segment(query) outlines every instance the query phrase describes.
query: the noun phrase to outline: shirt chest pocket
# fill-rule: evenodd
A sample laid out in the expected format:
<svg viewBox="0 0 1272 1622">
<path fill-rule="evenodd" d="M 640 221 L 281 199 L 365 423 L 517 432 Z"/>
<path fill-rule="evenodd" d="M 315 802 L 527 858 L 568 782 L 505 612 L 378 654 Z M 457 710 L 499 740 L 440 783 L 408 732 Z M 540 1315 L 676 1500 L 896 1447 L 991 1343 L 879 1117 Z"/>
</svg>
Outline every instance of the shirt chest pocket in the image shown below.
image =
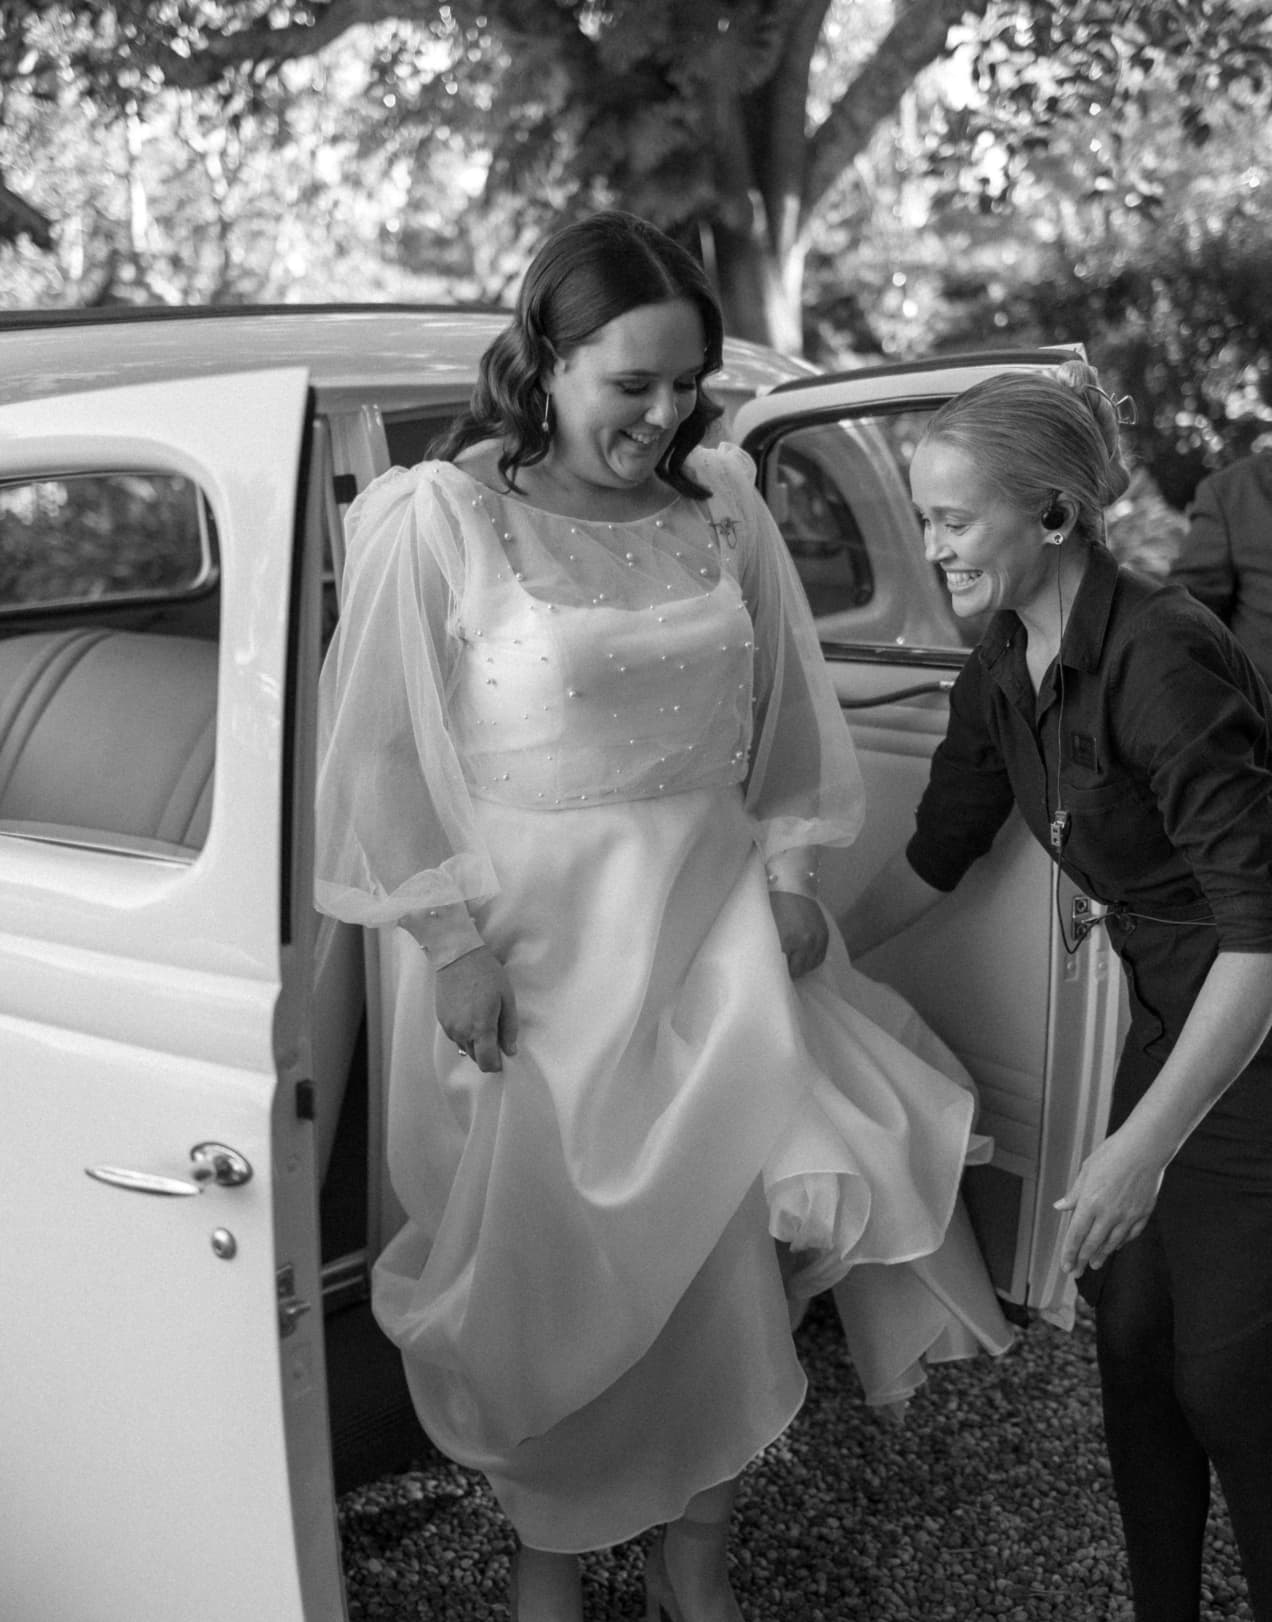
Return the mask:
<svg viewBox="0 0 1272 1622">
<path fill-rule="evenodd" d="M 1121 887 L 1156 874 L 1178 863 L 1178 857 L 1166 834 L 1161 813 L 1147 783 L 1127 774 L 1080 786 L 1061 780 L 1059 801 L 1070 817 L 1065 859 L 1100 881 L 1106 899 L 1115 899 Z"/>
</svg>

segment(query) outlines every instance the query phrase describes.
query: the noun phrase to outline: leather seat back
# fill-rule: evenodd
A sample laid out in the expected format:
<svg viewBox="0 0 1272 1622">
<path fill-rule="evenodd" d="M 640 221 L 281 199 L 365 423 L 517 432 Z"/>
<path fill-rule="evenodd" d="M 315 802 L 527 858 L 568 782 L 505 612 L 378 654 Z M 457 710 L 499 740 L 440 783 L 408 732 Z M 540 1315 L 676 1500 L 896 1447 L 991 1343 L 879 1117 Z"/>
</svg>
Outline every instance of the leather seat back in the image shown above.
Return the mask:
<svg viewBox="0 0 1272 1622">
<path fill-rule="evenodd" d="M 0 827 L 104 842 L 135 850 L 189 856 L 203 847 L 210 817 L 215 749 L 217 647 L 212 642 L 103 629 L 74 628 L 15 636 L 0 642 Z"/>
<path fill-rule="evenodd" d="M 206 841 L 212 804 L 216 742 L 217 645 L 210 640 L 76 626 L 0 639 L 0 831 L 139 854 L 194 860 Z M 362 1014 L 363 972 L 361 932 L 325 916 L 318 924 L 315 943 L 313 1056 L 319 1173 L 325 1176 Z"/>
</svg>

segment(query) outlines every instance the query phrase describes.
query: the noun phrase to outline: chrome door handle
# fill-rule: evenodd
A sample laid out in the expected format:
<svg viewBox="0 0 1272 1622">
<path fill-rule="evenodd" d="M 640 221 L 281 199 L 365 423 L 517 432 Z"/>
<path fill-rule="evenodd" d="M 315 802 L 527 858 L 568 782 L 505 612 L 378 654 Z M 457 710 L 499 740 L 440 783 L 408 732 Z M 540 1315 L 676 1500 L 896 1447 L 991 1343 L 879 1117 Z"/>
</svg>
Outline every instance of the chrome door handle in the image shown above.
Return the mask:
<svg viewBox="0 0 1272 1622">
<path fill-rule="evenodd" d="M 95 1180 L 127 1190 L 168 1197 L 183 1197 L 201 1194 L 210 1183 L 225 1187 L 238 1187 L 248 1182 L 254 1174 L 250 1163 L 235 1150 L 214 1141 L 196 1144 L 190 1151 L 193 1181 L 146 1173 L 120 1167 L 100 1166 L 85 1168 L 86 1174 Z"/>
</svg>

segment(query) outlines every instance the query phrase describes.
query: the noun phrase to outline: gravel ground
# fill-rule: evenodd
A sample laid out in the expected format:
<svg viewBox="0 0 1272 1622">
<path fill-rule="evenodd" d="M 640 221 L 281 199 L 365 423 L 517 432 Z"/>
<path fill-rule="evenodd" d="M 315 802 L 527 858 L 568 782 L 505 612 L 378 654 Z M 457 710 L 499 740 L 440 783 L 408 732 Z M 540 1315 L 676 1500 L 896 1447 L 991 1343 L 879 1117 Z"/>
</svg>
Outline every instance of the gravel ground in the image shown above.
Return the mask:
<svg viewBox="0 0 1272 1622">
<path fill-rule="evenodd" d="M 937 1368 L 901 1427 L 865 1409 L 827 1297 L 810 1310 L 798 1338 L 810 1383 L 809 1400 L 794 1425 L 745 1475 L 733 1542 L 734 1585 L 747 1622 L 1112 1622 L 1130 1620 L 1117 1516 L 1102 1444 L 1091 1329 L 1084 1315 L 1072 1335 L 1034 1323 L 1008 1357 Z M 434 1455 L 409 1472 L 354 1490 L 339 1501 L 350 1611 L 352 1621 L 455 1622 L 505 1618 L 511 1536 L 482 1480 Z M 588 1622 L 633 1622 L 644 1615 L 640 1579 L 643 1543 L 585 1558 Z M 1222 1497 L 1216 1494 L 1207 1553 L 1203 1622 L 1251 1622 Z"/>
</svg>

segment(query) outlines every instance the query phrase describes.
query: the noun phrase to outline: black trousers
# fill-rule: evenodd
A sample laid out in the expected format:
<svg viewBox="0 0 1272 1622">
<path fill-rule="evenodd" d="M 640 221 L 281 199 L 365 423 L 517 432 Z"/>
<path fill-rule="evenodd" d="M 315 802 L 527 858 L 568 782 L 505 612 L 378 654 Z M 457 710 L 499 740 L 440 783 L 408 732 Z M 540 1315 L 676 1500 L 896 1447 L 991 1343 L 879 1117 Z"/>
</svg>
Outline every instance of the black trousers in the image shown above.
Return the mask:
<svg viewBox="0 0 1272 1622">
<path fill-rule="evenodd" d="M 1079 1284 L 1095 1309 L 1106 1440 L 1126 1539 L 1136 1622 L 1197 1622 L 1199 1618 L 1203 1539 L 1209 1506 L 1211 1464 L 1225 1495 L 1256 1622 L 1272 1622 L 1272 1312 L 1272 1189 L 1242 1189 L 1170 1168 L 1157 1209 L 1143 1233 Z"/>
</svg>

